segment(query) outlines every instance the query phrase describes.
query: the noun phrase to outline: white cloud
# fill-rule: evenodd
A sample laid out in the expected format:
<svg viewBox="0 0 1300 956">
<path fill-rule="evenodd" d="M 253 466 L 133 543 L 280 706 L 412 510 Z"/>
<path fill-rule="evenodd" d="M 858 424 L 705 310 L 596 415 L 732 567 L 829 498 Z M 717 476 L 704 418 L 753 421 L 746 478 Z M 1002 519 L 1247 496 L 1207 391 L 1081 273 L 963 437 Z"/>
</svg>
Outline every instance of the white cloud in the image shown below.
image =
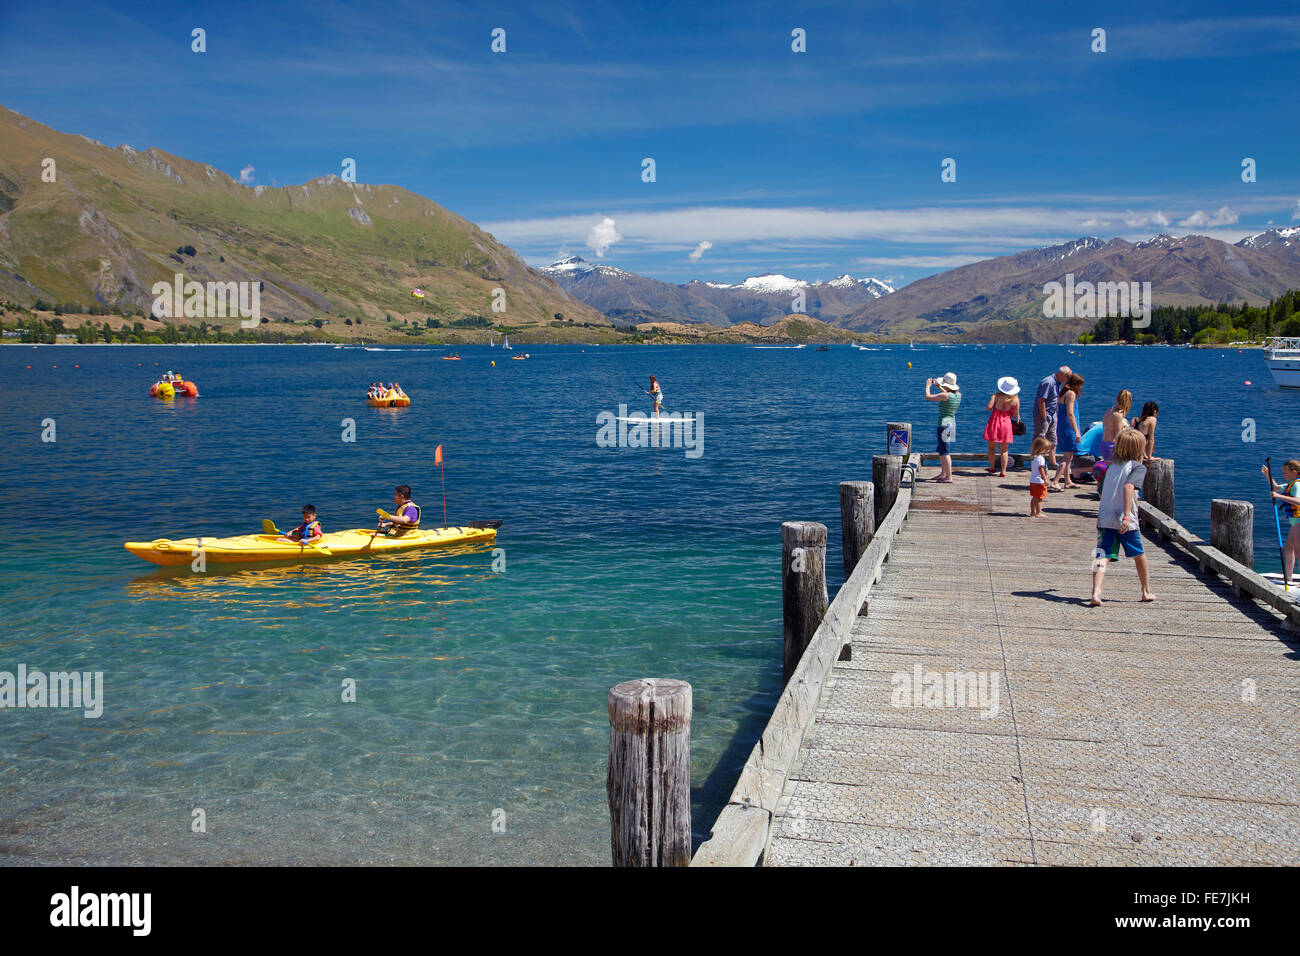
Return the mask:
<svg viewBox="0 0 1300 956">
<path fill-rule="evenodd" d="M 712 248 L 713 243 L 709 241 L 701 241 L 689 255 L 688 258 L 694 262 L 698 262 L 702 257 L 705 251 Z"/>
<path fill-rule="evenodd" d="M 1230 211 L 1229 206 L 1225 205 L 1211 215 L 1199 209 L 1189 216 L 1179 222 L 1180 226 L 1197 228 L 1212 227 L 1235 224 L 1238 220 L 1238 215 Z"/>
<path fill-rule="evenodd" d="M 1170 219 L 1158 210 L 1152 213 L 1142 214 L 1135 213 L 1130 209 L 1125 209 L 1124 223 L 1131 229 L 1140 229 L 1151 226 L 1166 227 L 1170 224 Z"/>
<path fill-rule="evenodd" d="M 963 253 L 948 255 L 905 255 L 890 257 L 865 257 L 854 260 L 854 264 L 869 267 L 889 267 L 923 269 L 948 269 L 980 261 L 988 257 L 984 255 Z"/>
<path fill-rule="evenodd" d="M 1296 205 L 1296 209 L 1291 218 L 1292 221 L 1300 220 L 1300 199 L 1297 199 Z"/>
<path fill-rule="evenodd" d="M 1157 209 L 1134 209 L 1104 197 L 1078 197 L 1076 202 L 984 202 L 904 208 L 841 209 L 798 206 L 697 205 L 654 209 L 614 210 L 593 228 L 591 213 L 482 223 L 484 230 L 528 256 L 543 256 L 564 241 L 576 246 L 585 238 L 588 246 L 602 256 L 614 242 L 621 242 L 620 255 L 660 254 L 679 260 L 684 236 L 710 234 L 713 249 L 723 248 L 750 261 L 759 255 L 788 269 L 794 255 L 799 261 L 824 259 L 829 250 L 851 245 L 854 256 L 878 252 L 883 258 L 868 260 L 882 268 L 946 268 L 988 257 L 1070 241 L 1090 232 L 1103 238 L 1149 239 L 1155 233 L 1169 231 L 1173 217 Z M 1224 207 L 1213 213 L 1200 213 L 1207 228 L 1196 231 L 1232 242 L 1249 233 L 1236 231 L 1238 213 Z M 1289 209 L 1293 196 L 1260 198 L 1274 211 L 1284 202 Z M 1254 206 L 1247 206 L 1241 214 L 1257 212 Z"/>
<path fill-rule="evenodd" d="M 246 185 L 251 183 L 254 178 L 255 169 L 253 165 L 249 164 L 240 171 L 239 178 L 239 182 Z"/>
<path fill-rule="evenodd" d="M 588 234 L 586 244 L 598 257 L 603 257 L 611 245 L 621 240 L 623 236 L 615 229 L 615 219 L 606 216 L 601 222 L 591 228 Z"/>
</svg>

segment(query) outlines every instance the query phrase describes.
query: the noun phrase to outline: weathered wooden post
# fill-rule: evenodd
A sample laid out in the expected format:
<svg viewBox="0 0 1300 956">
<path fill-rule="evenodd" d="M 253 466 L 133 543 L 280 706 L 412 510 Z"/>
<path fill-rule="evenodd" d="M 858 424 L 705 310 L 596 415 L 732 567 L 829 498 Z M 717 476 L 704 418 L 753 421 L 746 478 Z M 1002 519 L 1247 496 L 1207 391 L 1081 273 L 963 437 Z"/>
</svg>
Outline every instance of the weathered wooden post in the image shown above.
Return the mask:
<svg viewBox="0 0 1300 956">
<path fill-rule="evenodd" d="M 1175 497 L 1174 490 L 1174 459 L 1154 459 L 1144 463 L 1147 471 L 1143 486 L 1143 497 L 1149 504 L 1169 517 L 1174 518 Z M 1169 536 L 1161 532 L 1161 537 L 1167 540 Z"/>
<path fill-rule="evenodd" d="M 783 668 L 783 686 L 788 682 L 829 606 L 825 575 L 827 529 L 824 524 L 812 522 L 784 522 L 781 526 L 783 551 L 782 558 L 783 631 L 784 645 Z"/>
<path fill-rule="evenodd" d="M 608 694 L 610 733 L 607 791 L 611 822 L 611 844 L 614 867 L 689 866 L 691 855 L 689 744 L 692 703 L 691 684 L 679 680 L 650 678 L 619 683 Z"/>
<path fill-rule="evenodd" d="M 1213 499 L 1211 503 L 1211 545 L 1231 558 L 1249 568 L 1253 569 L 1253 502 L 1237 500 Z"/>
<path fill-rule="evenodd" d="M 887 453 L 891 455 L 899 455 L 905 459 L 911 453 L 912 433 L 912 423 L 889 422 L 886 427 L 887 433 Z"/>
<path fill-rule="evenodd" d="M 875 524 L 879 528 L 895 501 L 900 485 L 903 457 L 896 455 L 874 455 L 872 463 L 872 479 L 874 487 L 874 502 Z"/>
<path fill-rule="evenodd" d="M 842 526 L 842 550 L 845 579 L 849 577 L 868 546 L 875 531 L 874 486 L 870 481 L 846 481 L 839 484 Z"/>
</svg>

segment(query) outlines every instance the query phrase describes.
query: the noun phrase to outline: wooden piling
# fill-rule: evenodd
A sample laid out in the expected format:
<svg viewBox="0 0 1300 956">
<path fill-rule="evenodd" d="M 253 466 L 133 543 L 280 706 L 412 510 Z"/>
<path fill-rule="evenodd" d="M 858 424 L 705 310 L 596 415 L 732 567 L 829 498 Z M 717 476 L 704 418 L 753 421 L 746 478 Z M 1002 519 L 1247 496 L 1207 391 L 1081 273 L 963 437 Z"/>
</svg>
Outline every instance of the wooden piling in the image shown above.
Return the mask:
<svg viewBox="0 0 1300 956">
<path fill-rule="evenodd" d="M 912 437 L 912 423 L 900 422 L 889 422 L 886 426 L 887 453 L 891 455 L 901 455 L 904 459 L 911 453 Z M 906 437 L 904 441 L 898 441 L 899 433 Z"/>
<path fill-rule="evenodd" d="M 782 545 L 782 578 L 784 651 L 783 660 L 783 686 L 790 679 L 829 605 L 825 574 L 827 527 L 823 524 L 812 522 L 785 522 L 781 525 Z"/>
<path fill-rule="evenodd" d="M 845 579 L 849 577 L 870 542 L 876 528 L 874 506 L 874 484 L 868 481 L 846 481 L 839 484 L 842 532 L 842 551 Z"/>
<path fill-rule="evenodd" d="M 1254 568 L 1253 542 L 1254 505 L 1248 501 L 1220 499 L 1213 499 L 1211 503 L 1211 545 L 1247 568 Z"/>
<path fill-rule="evenodd" d="M 1174 518 L 1175 497 L 1174 488 L 1174 459 L 1154 459 L 1143 463 L 1146 467 L 1147 471 L 1143 486 L 1143 499 L 1149 504 L 1169 517 Z M 1161 532 L 1161 537 L 1167 540 L 1166 536 Z"/>
<path fill-rule="evenodd" d="M 898 493 L 904 459 L 901 455 L 873 455 L 872 468 L 872 480 L 874 488 L 874 506 L 875 524 L 878 528 L 893 505 Z"/>
<path fill-rule="evenodd" d="M 614 867 L 689 866 L 691 853 L 689 742 L 693 692 L 689 683 L 678 680 L 650 678 L 622 682 L 611 689 L 608 696 L 610 735 L 607 792 L 611 822 L 611 846 Z"/>
<path fill-rule="evenodd" d="M 1175 504 L 1174 483 L 1174 459 L 1155 459 L 1144 463 L 1147 471 L 1143 487 L 1143 498 L 1155 508 L 1172 518 L 1177 517 L 1174 513 Z"/>
</svg>

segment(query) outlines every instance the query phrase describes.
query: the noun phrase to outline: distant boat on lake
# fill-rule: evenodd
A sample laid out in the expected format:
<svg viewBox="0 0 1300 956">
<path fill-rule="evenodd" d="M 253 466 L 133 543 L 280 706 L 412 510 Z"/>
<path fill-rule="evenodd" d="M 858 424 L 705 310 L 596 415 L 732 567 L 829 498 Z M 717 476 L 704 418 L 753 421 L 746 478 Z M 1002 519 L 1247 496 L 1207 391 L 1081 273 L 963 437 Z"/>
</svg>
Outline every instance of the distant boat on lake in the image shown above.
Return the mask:
<svg viewBox="0 0 1300 956">
<path fill-rule="evenodd" d="M 1285 389 L 1300 389 L 1300 337 L 1277 337 L 1266 340 L 1265 346 L 1270 350 L 1266 363 L 1278 386 Z"/>
</svg>

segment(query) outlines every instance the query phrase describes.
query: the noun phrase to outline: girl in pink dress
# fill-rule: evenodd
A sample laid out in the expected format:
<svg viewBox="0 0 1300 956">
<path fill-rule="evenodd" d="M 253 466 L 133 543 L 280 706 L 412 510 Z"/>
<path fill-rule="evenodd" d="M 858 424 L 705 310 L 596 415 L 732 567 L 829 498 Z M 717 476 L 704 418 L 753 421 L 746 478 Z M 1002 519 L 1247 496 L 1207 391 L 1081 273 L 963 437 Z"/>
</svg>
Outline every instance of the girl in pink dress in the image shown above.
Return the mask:
<svg viewBox="0 0 1300 956">
<path fill-rule="evenodd" d="M 989 466 L 985 473 L 1006 477 L 1009 448 L 1014 438 L 1012 420 L 1019 417 L 1018 381 L 1011 377 L 1004 377 L 998 381 L 998 391 L 989 400 L 986 407 L 990 414 L 983 436 L 988 443 Z M 1000 458 L 1000 472 L 994 458 Z"/>
</svg>

